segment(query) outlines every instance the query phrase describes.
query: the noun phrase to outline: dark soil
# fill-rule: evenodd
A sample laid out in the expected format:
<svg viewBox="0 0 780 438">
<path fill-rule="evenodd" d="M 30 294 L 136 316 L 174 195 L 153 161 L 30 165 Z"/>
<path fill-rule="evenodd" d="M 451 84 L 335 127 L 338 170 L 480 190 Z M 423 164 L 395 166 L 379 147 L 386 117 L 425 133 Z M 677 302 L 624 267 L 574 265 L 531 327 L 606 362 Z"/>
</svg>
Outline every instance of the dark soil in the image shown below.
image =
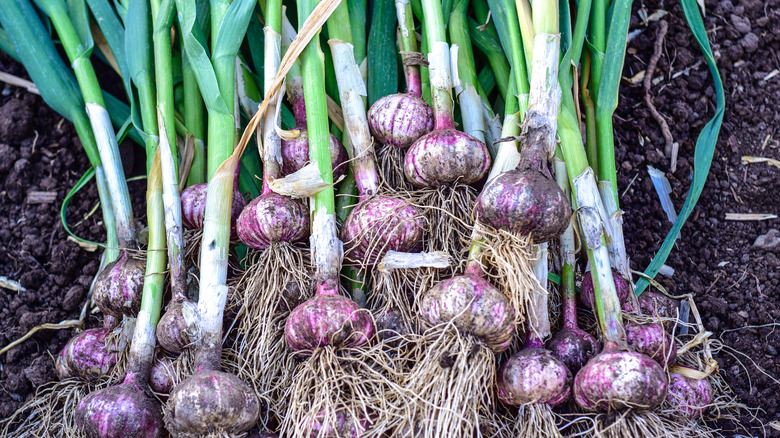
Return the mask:
<svg viewBox="0 0 780 438">
<path fill-rule="evenodd" d="M 780 330 L 775 330 L 780 314 L 780 251 L 753 247 L 757 237 L 780 225 L 777 220 L 745 222 L 725 221 L 725 213 L 779 213 L 780 169 L 764 164 L 742 164 L 741 156 L 750 155 L 780 159 L 777 124 L 780 120 L 780 75 L 764 79 L 780 66 L 780 0 L 707 0 L 705 22 L 726 88 L 727 111 L 708 183 L 667 264 L 676 271 L 672 278 L 657 277 L 674 294 L 693 293 L 705 324 L 726 347 L 717 358 L 723 375 L 741 401 L 749 406 L 762 408 L 755 420 L 745 416 L 741 420 L 747 431 L 724 423 L 725 434 L 780 436 L 780 432 L 759 425 L 780 420 L 780 357 Z M 41 99 L 15 88 L 0 86 L 0 259 L 0 274 L 19 281 L 28 291 L 19 293 L 0 288 L 0 346 L 9 343 L 37 324 L 76 318 L 98 266 L 98 254 L 87 252 L 68 239 L 57 216 L 63 197 L 89 166 L 71 126 L 42 103 Z M 643 9 L 649 15 L 661 8 L 670 13 L 660 18 L 670 25 L 651 91 L 656 109 L 666 118 L 680 153 L 676 172 L 666 174 L 673 188 L 672 199 L 679 212 L 689 187 L 696 137 L 714 111 L 715 94 L 710 76 L 677 2 L 635 1 L 631 31 L 642 30 L 629 45 L 624 75 L 627 79 L 647 68 L 659 26 L 658 21 L 643 22 L 638 12 Z M 634 270 L 644 270 L 671 226 L 661 208 L 647 172 L 647 165 L 669 172 L 669 158 L 665 156 L 662 132 L 644 104 L 644 87 L 625 81 L 621 86 L 621 101 L 615 121 L 621 207 L 625 210 L 626 238 Z M 0 418 L 5 417 L 33 394 L 36 386 L 54 378 L 51 354 L 56 354 L 74 331 L 43 331 L 0 358 Z M 104 235 L 99 213 L 84 218 L 97 200 L 94 184 L 75 198 L 67 213 L 76 234 L 99 242 Z M 29 191 L 56 191 L 56 200 L 40 205 L 26 201 Z M 24 77 L 22 68 L 0 55 L 0 69 Z"/>
<path fill-rule="evenodd" d="M 27 290 L 17 292 L 0 287 L 0 349 L 41 323 L 54 323 L 78 317 L 100 262 L 100 252 L 87 252 L 69 238 L 60 221 L 60 209 L 64 198 L 90 165 L 72 125 L 43 103 L 41 98 L 15 87 L 2 84 L 0 88 L 0 212 L 0 275 L 19 282 Z M 73 334 L 73 330 L 40 330 L 30 339 L 0 357 L 0 418 L 6 418 L 34 393 L 37 387 L 56 378 L 51 355 L 56 355 Z M 93 182 L 74 197 L 68 208 L 67 217 L 72 231 L 83 238 L 95 241 L 105 241 L 105 233 L 99 208 L 93 211 L 97 203 L 97 191 Z M 0 53 L 0 70 L 26 78 L 23 68 Z M 57 196 L 41 200 L 32 192 L 52 192 Z M 85 323 L 90 326 L 98 324 L 96 317 L 90 315 Z M 136 190 L 143 190 L 143 183 L 134 183 Z"/>
<path fill-rule="evenodd" d="M 777 220 L 743 222 L 725 221 L 726 213 L 778 213 L 780 209 L 780 169 L 766 164 L 742 164 L 741 156 L 759 156 L 780 159 L 780 144 L 777 139 L 780 119 L 780 75 L 764 80 L 770 72 L 780 69 L 780 28 L 780 0 L 706 1 L 706 26 L 726 90 L 727 110 L 709 178 L 698 204 L 666 264 L 676 270 L 672 278 L 657 277 L 674 294 L 693 293 L 706 327 L 727 346 L 717 358 L 726 380 L 743 403 L 764 409 L 757 418 L 765 423 L 780 420 L 780 357 L 780 331 L 777 326 L 780 319 L 780 252 L 753 247 L 757 237 L 780 225 Z M 649 15 L 661 8 L 670 13 L 662 18 L 670 27 L 654 77 L 661 80 L 650 88 L 656 108 L 668 121 L 674 141 L 680 143 L 677 171 L 669 173 L 669 158 L 664 156 L 664 140 L 660 128 L 645 105 L 643 84 L 622 83 L 621 103 L 615 124 L 619 145 L 617 157 L 622 207 L 625 211 L 626 238 L 633 269 L 644 271 L 670 228 L 647 172 L 648 164 L 666 172 L 673 189 L 672 199 L 679 213 L 690 184 L 696 136 L 714 113 L 715 93 L 709 71 L 685 22 L 678 2 L 636 1 L 631 30 L 642 30 L 629 46 L 624 74 L 627 79 L 648 67 L 660 23 L 643 24 L 635 11 L 644 8 Z M 765 430 L 755 427 L 747 432 L 761 437 Z M 780 436 L 780 432 L 767 427 L 768 436 Z"/>
<path fill-rule="evenodd" d="M 26 291 L 18 292 L 0 288 L 0 344 L 6 345 L 37 325 L 77 317 L 91 282 L 99 267 L 99 253 L 83 251 L 76 243 L 69 241 L 59 219 L 59 208 L 65 195 L 89 165 L 71 125 L 42 103 L 40 98 L 9 86 L 4 89 L 0 104 L 0 209 L 3 213 L 0 219 L 0 275 L 19 281 Z M 60 331 L 41 331 L 30 340 L 10 350 L 2 359 L 0 417 L 5 417 L 12 413 L 37 386 L 55 378 L 49 352 L 56 354 L 73 334 L 70 330 Z M 97 194 L 94 186 L 76 198 L 69 209 L 69 220 L 73 223 L 79 222 L 94 205 Z M 82 237 L 102 240 L 104 234 L 99 215 L 94 215 L 73 229 Z M 26 200 L 31 191 L 56 191 L 56 200 L 41 204 L 32 204 Z M 17 74 L 22 72 L 6 63 L 4 67 Z"/>
</svg>

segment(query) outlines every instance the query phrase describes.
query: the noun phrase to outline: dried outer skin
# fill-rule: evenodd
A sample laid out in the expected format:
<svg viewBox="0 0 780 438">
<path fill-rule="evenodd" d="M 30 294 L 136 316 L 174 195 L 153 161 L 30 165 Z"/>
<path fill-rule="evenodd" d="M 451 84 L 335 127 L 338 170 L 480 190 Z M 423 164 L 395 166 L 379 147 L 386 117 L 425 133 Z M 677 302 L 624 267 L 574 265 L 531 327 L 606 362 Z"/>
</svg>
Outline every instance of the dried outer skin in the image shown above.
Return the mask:
<svg viewBox="0 0 780 438">
<path fill-rule="evenodd" d="M 159 355 L 155 360 L 150 372 L 149 383 L 149 387 L 155 392 L 159 394 L 169 394 L 173 388 L 174 382 L 172 373 L 173 369 L 173 360 L 167 356 Z"/>
<path fill-rule="evenodd" d="M 583 277 L 580 289 L 579 296 L 580 302 L 590 310 L 594 309 L 593 305 L 595 301 L 595 295 L 591 273 L 587 271 Z M 631 293 L 628 283 L 617 270 L 613 268 L 612 273 L 618 297 L 621 303 L 627 311 L 630 305 L 630 301 L 628 299 Z"/>
<path fill-rule="evenodd" d="M 281 140 L 282 166 L 282 175 L 286 176 L 299 170 L 310 162 L 308 135 L 305 125 L 296 127 L 300 132 L 300 136 L 293 140 Z M 347 173 L 349 157 L 345 148 L 339 140 L 332 134 L 330 134 L 330 145 L 331 159 L 333 171 L 333 180 L 336 181 Z"/>
<path fill-rule="evenodd" d="M 691 421 L 700 417 L 706 408 L 712 401 L 712 389 L 706 378 L 701 380 L 688 377 L 675 373 L 669 373 L 669 386 L 667 398 L 667 402 L 673 406 L 676 414 L 686 419 Z"/>
<path fill-rule="evenodd" d="M 167 351 L 176 354 L 181 353 L 186 346 L 190 344 L 190 325 L 196 324 L 197 308 L 196 304 L 188 300 L 182 301 L 172 301 L 160 319 L 156 327 L 156 337 L 159 345 Z"/>
<path fill-rule="evenodd" d="M 340 234 L 340 239 L 344 244 L 345 256 L 348 261 L 371 267 L 378 263 L 387 252 L 391 250 L 401 252 L 419 252 L 422 248 L 422 240 L 425 229 L 425 220 L 420 210 L 409 202 L 401 199 L 377 196 L 365 202 L 360 204 L 353 209 L 343 223 Z"/>
<path fill-rule="evenodd" d="M 285 326 L 285 337 L 288 347 L 294 351 L 311 351 L 322 346 L 343 347 L 352 347 L 361 345 L 367 342 L 374 332 L 374 326 L 370 313 L 348 298 L 339 295 L 319 294 L 295 308 L 288 317 Z"/>
<path fill-rule="evenodd" d="M 308 236 L 310 229 L 309 213 L 302 202 L 288 197 L 273 193 L 269 193 L 252 200 L 243 210 L 239 216 L 236 226 L 237 233 L 240 240 L 249 247 L 260 250 L 266 249 L 272 242 L 299 242 Z"/>
<path fill-rule="evenodd" d="M 572 212 L 569 200 L 557 184 L 536 169 L 515 169 L 499 175 L 488 182 L 476 200 L 474 211 L 476 218 L 481 222 L 495 228 L 521 235 L 531 235 L 535 243 L 543 243 L 560 237 L 570 223 Z"/>
<path fill-rule="evenodd" d="M 425 320 L 432 325 L 444 324 L 452 321 L 461 333 L 470 334 L 480 339 L 492 350 L 497 353 L 504 351 L 509 345 L 515 332 L 514 320 L 515 316 L 514 311 L 506 296 L 482 278 L 472 275 L 460 275 L 439 283 L 424 294 L 419 307 Z"/>
<path fill-rule="evenodd" d="M 587 410 L 596 411 L 611 411 L 629 408 L 652 409 L 656 407 L 664 400 L 668 387 L 668 380 L 663 368 L 650 357 L 636 352 L 610 350 L 597 355 L 586 364 L 575 376 L 573 389 L 574 399 L 579 406 Z"/>
<path fill-rule="evenodd" d="M 140 309 L 145 271 L 145 262 L 128 257 L 127 253 L 123 252 L 116 260 L 108 264 L 98 276 L 95 282 L 93 294 L 93 300 L 103 313 L 116 317 L 124 315 L 135 316 Z"/>
<path fill-rule="evenodd" d="M 172 391 L 166 404 L 165 415 L 166 428 L 175 436 L 182 433 L 205 435 L 210 433 L 223 432 L 231 434 L 240 434 L 252 428 L 258 419 L 260 407 L 259 401 L 252 388 L 246 383 L 234 375 L 214 370 L 202 370 L 195 373 Z"/>
<path fill-rule="evenodd" d="M 572 374 L 567 367 L 548 350 L 540 348 L 526 348 L 509 358 L 501 368 L 498 374 L 498 396 L 503 403 L 513 405 L 523 405 L 531 403 L 545 404 L 554 407 L 566 401 L 571 393 Z"/>
<path fill-rule="evenodd" d="M 636 351 L 644 354 L 652 358 L 662 366 L 665 367 L 675 362 L 677 351 L 677 346 L 672 335 L 667 332 L 661 324 L 647 323 L 630 323 L 625 326 L 626 334 L 626 338 L 628 345 Z"/>
<path fill-rule="evenodd" d="M 191 185 L 184 189 L 181 194 L 182 214 L 182 221 L 184 226 L 189 229 L 202 229 L 205 215 L 207 188 L 207 183 Z M 235 229 L 235 225 L 238 215 L 244 208 L 246 204 L 246 200 L 236 187 L 233 192 L 231 222 L 232 229 Z"/>
<path fill-rule="evenodd" d="M 336 412 L 332 414 L 335 418 L 335 422 L 325 420 L 326 416 L 325 412 L 320 412 L 316 417 L 309 422 L 305 427 L 309 437 L 314 438 L 358 438 L 368 429 L 369 423 L 367 420 L 357 421 L 352 417 L 341 412 Z"/>
<path fill-rule="evenodd" d="M 79 427 L 91 437 L 112 438 L 154 438 L 163 436 L 164 428 L 159 402 L 137 385 L 134 380 L 115 386 L 108 387 L 91 393 L 80 401 L 76 415 L 76 420 Z"/>
<path fill-rule="evenodd" d="M 491 164 L 491 158 L 487 147 L 479 140 L 463 132 L 452 129 L 444 129 L 431 132 L 418 139 L 407 151 L 404 162 L 404 173 L 407 180 L 416 187 L 435 187 L 460 182 L 464 184 L 474 184 L 480 181 L 486 176 Z"/>
<path fill-rule="evenodd" d="M 576 374 L 600 349 L 599 342 L 591 335 L 585 331 L 578 328 L 564 328 L 547 342 L 546 348 L 570 370 L 572 374 Z"/>
<path fill-rule="evenodd" d="M 390 145 L 401 148 L 408 148 L 418 139 L 433 130 L 434 126 L 433 109 L 422 99 L 409 94 L 393 94 L 381 98 L 375 102 L 367 112 L 367 116 L 370 132 L 381 144 Z"/>
<path fill-rule="evenodd" d="M 55 365 L 58 377 L 64 379 L 71 377 L 78 377 L 85 380 L 91 381 L 109 373 L 117 361 L 117 352 L 113 351 L 105 344 L 110 333 L 110 329 L 100 328 L 86 330 L 70 339 L 58 356 Z"/>
</svg>

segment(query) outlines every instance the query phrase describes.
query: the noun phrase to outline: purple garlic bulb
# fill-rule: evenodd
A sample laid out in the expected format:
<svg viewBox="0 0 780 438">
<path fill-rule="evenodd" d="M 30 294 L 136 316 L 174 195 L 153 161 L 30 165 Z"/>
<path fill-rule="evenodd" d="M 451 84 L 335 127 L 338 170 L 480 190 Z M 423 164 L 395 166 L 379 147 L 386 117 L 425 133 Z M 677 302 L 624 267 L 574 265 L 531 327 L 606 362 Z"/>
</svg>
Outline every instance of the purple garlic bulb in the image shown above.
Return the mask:
<svg viewBox="0 0 780 438">
<path fill-rule="evenodd" d="M 94 302 L 104 314 L 119 317 L 123 315 L 135 316 L 140 309 L 142 294 L 143 283 L 145 276 L 145 262 L 131 258 L 123 251 L 116 260 L 108 264 L 100 273 L 95 282 L 93 294 Z"/>
<path fill-rule="evenodd" d="M 174 388 L 173 361 L 170 357 L 162 355 L 158 355 L 155 360 L 150 372 L 149 382 L 149 386 L 155 393 L 167 395 Z"/>
<path fill-rule="evenodd" d="M 636 351 L 652 358 L 662 366 L 665 367 L 675 362 L 677 351 L 677 346 L 672 335 L 666 332 L 661 324 L 644 324 L 630 323 L 625 326 L 627 344 Z"/>
<path fill-rule="evenodd" d="M 385 341 L 395 337 L 408 334 L 408 330 L 404 320 L 403 316 L 399 310 L 395 308 L 391 308 L 381 312 L 375 317 L 377 334 L 381 340 Z"/>
<path fill-rule="evenodd" d="M 176 300 L 171 302 L 165 312 L 160 319 L 156 327 L 156 337 L 159 345 L 167 351 L 176 354 L 180 353 L 191 343 L 190 334 L 195 332 L 197 321 L 197 305 L 188 299 L 182 301 Z"/>
<path fill-rule="evenodd" d="M 62 379 L 77 377 L 89 381 L 96 380 L 100 377 L 109 373 L 117 361 L 117 352 L 106 345 L 110 330 L 102 327 L 86 330 L 70 339 L 58 356 L 55 365 L 58 377 Z"/>
<path fill-rule="evenodd" d="M 339 295 L 319 293 L 313 298 L 299 305 L 289 314 L 285 326 L 285 337 L 288 347 L 294 351 L 310 351 L 323 346 L 342 347 L 352 347 L 361 345 L 367 342 L 374 332 L 374 326 L 370 313 L 348 298 Z"/>
<path fill-rule="evenodd" d="M 260 403 L 251 386 L 232 374 L 211 370 L 202 370 L 195 373 L 173 389 L 166 404 L 165 424 L 174 437 L 183 434 L 205 435 L 216 432 L 224 432 L 230 434 L 240 434 L 249 430 L 256 424 L 259 415 Z"/>
<path fill-rule="evenodd" d="M 350 213 L 341 228 L 340 238 L 344 244 L 345 255 L 348 260 L 369 266 L 373 266 L 381 261 L 382 257 L 390 250 L 401 252 L 418 252 L 422 247 L 422 241 L 425 225 L 425 220 L 419 209 L 406 200 L 387 197 L 378 196 L 356 206 Z"/>
<path fill-rule="evenodd" d="M 583 277 L 580 289 L 579 296 L 580 302 L 590 310 L 594 310 L 595 294 L 591 272 L 587 271 Z M 612 274 L 618 298 L 621 304 L 625 307 L 627 303 L 631 303 L 628 300 L 631 293 L 631 290 L 628 283 L 620 274 L 617 270 L 612 269 Z"/>
<path fill-rule="evenodd" d="M 570 223 L 572 211 L 567 197 L 556 183 L 536 169 L 515 169 L 499 175 L 488 182 L 475 201 L 474 214 L 479 221 L 494 228 L 508 231 L 514 234 L 530 235 L 535 243 L 543 243 L 559 237 Z"/>
<path fill-rule="evenodd" d="M 269 193 L 252 200 L 243 210 L 239 216 L 236 226 L 239 239 L 245 244 L 252 248 L 262 250 L 268 247 L 273 242 L 299 242 L 308 236 L 310 227 L 308 210 L 301 201 L 273 193 Z"/>
<path fill-rule="evenodd" d="M 669 385 L 667 401 L 674 409 L 675 414 L 687 420 L 691 421 L 695 420 L 701 416 L 707 407 L 712 401 L 712 389 L 706 378 L 700 380 L 696 379 L 672 372 L 669 375 Z"/>
<path fill-rule="evenodd" d="M 546 404 L 554 408 L 568 399 L 571 393 L 572 374 L 562 361 L 558 360 L 550 351 L 542 348 L 525 348 L 513 356 L 502 366 L 498 375 L 498 396 L 503 403 L 511 405 L 522 405 L 531 403 Z"/>
<path fill-rule="evenodd" d="M 436 187 L 457 182 L 465 184 L 474 184 L 482 180 L 490 169 L 491 159 L 487 146 L 479 140 L 463 132 L 452 129 L 444 129 L 431 132 L 418 139 L 407 151 L 404 162 L 404 172 L 406 179 L 416 187 Z"/>
<path fill-rule="evenodd" d="M 280 303 L 280 311 L 286 313 L 290 311 L 303 302 L 305 297 L 305 290 L 295 281 L 290 281 L 285 284 L 281 293 L 282 295 L 282 299 Z"/>
<path fill-rule="evenodd" d="M 509 345 L 515 332 L 515 317 L 514 310 L 505 295 L 482 278 L 474 275 L 462 275 L 448 279 L 437 284 L 423 295 L 419 308 L 425 321 L 432 325 L 446 324 L 452 321 L 461 333 L 470 334 L 480 339 L 492 350 L 497 353 L 504 351 Z"/>
<path fill-rule="evenodd" d="M 546 348 L 569 369 L 575 375 L 599 350 L 599 342 L 592 335 L 576 327 L 565 327 L 547 342 Z"/>
<path fill-rule="evenodd" d="M 188 229 L 202 229 L 205 215 L 207 190 L 208 184 L 204 183 L 190 186 L 186 188 L 181 192 L 182 218 L 183 225 Z M 246 204 L 245 199 L 236 186 L 233 191 L 231 221 L 231 229 L 235 229 L 235 225 L 238 215 L 243 209 Z"/>
<path fill-rule="evenodd" d="M 630 351 L 621 351 L 615 346 L 604 348 L 603 352 L 591 359 L 575 376 L 573 390 L 575 402 L 582 408 L 592 411 L 611 411 L 631 408 L 652 409 L 656 407 L 664 400 L 668 386 L 667 376 L 663 368 L 651 358 L 643 354 Z"/>
<path fill-rule="evenodd" d="M 282 164 L 282 174 L 286 176 L 299 170 L 310 162 L 308 135 L 305 125 L 303 127 L 299 126 L 296 129 L 300 131 L 300 136 L 293 140 L 282 140 L 281 144 Z M 336 181 L 344 175 L 345 175 L 348 167 L 349 156 L 345 148 L 337 138 L 332 134 L 330 134 L 330 145 L 331 161 L 333 172 L 333 180 Z"/>
<path fill-rule="evenodd" d="M 679 302 L 661 293 L 650 290 L 646 290 L 637 297 L 639 308 L 641 314 L 663 319 L 663 326 L 667 331 L 671 331 L 674 327 L 677 316 L 677 312 L 679 308 Z"/>
<path fill-rule="evenodd" d="M 372 105 L 367 114 L 368 123 L 372 136 L 378 140 L 381 144 L 404 148 L 411 146 L 416 140 L 433 130 L 434 126 L 433 111 L 424 100 L 411 94 L 393 94 L 381 98 Z"/>
<path fill-rule="evenodd" d="M 159 402 L 140 387 L 132 375 L 128 375 L 124 383 L 92 392 L 80 401 L 76 413 L 76 423 L 89 437 L 114 438 L 155 438 L 164 436 L 163 420 Z"/>
</svg>

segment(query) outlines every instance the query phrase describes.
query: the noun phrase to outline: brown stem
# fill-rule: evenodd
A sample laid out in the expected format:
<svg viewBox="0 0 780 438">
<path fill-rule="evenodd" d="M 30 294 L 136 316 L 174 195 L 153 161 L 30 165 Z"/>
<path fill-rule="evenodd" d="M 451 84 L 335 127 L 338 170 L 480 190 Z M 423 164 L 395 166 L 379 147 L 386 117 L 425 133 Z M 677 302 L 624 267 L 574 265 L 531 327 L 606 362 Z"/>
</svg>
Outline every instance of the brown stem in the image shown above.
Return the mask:
<svg viewBox="0 0 780 438">
<path fill-rule="evenodd" d="M 549 150 L 546 139 L 549 138 L 551 128 L 543 115 L 530 109 L 526 114 L 526 118 L 523 124 L 523 130 L 519 138 L 519 142 L 521 146 L 520 159 L 517 169 L 523 170 L 530 169 L 537 170 L 549 176 L 548 167 L 547 169 L 548 162 Z"/>
</svg>

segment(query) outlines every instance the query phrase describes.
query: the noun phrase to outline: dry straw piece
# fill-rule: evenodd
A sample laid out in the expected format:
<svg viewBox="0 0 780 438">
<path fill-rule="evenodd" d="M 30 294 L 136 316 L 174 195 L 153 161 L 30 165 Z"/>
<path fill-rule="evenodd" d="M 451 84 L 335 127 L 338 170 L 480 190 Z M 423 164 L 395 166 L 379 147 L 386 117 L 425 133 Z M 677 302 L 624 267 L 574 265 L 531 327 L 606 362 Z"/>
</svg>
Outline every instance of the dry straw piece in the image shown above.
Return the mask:
<svg viewBox="0 0 780 438">
<path fill-rule="evenodd" d="M 530 236 L 520 236 L 504 230 L 490 230 L 485 225 L 481 225 L 481 231 L 485 239 L 483 264 L 494 268 L 495 272 L 490 272 L 492 279 L 507 296 L 516 312 L 516 325 L 520 330 L 526 320 L 527 310 L 532 304 L 535 290 L 541 292 L 542 288 L 534 273 L 534 263 L 536 259 L 536 251 Z"/>
<path fill-rule="evenodd" d="M 242 155 L 244 150 L 251 139 L 276 94 L 281 89 L 287 74 L 310 41 L 316 36 L 335 9 L 340 4 L 341 0 L 322 0 L 315 8 L 305 22 L 282 59 L 277 73 L 255 115 L 250 119 L 232 156 L 237 159 Z"/>
</svg>

